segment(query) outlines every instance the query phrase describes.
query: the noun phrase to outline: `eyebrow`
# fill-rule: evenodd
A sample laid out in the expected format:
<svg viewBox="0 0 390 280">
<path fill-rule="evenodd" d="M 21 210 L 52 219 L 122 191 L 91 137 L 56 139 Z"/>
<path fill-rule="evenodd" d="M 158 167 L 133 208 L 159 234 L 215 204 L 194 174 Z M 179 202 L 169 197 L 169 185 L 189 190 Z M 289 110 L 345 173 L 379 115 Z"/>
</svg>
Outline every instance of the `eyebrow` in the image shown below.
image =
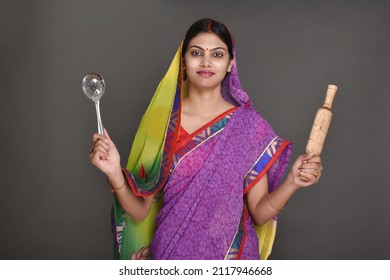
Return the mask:
<svg viewBox="0 0 390 280">
<path fill-rule="evenodd" d="M 193 45 L 188 47 L 189 49 L 192 48 L 196 48 L 200 49 L 204 51 L 204 50 L 206 50 L 201 47 L 196 45 Z M 221 49 L 225 51 L 228 51 L 223 47 L 217 47 L 209 50 L 212 51 L 219 50 Z"/>
</svg>

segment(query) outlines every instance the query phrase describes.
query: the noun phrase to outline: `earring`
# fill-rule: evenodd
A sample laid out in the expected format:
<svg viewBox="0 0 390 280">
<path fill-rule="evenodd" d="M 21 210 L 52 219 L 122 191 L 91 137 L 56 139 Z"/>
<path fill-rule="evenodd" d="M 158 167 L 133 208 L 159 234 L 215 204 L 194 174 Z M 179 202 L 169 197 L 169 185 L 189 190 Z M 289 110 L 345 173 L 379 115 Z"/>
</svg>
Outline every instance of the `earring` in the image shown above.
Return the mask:
<svg viewBox="0 0 390 280">
<path fill-rule="evenodd" d="M 182 73 L 184 82 L 187 78 L 185 65 L 183 65 L 182 69 L 183 69 Z"/>
</svg>

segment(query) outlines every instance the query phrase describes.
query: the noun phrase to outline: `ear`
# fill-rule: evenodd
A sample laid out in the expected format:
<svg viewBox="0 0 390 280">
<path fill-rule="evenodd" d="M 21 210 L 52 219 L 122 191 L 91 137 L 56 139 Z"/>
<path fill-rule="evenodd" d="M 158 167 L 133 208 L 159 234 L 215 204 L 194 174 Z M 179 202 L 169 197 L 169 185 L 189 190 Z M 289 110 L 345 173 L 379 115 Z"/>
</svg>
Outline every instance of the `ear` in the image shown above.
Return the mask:
<svg viewBox="0 0 390 280">
<path fill-rule="evenodd" d="M 231 72 L 234 62 L 234 61 L 235 60 L 231 59 L 228 66 L 227 71 L 227 72 Z"/>
<path fill-rule="evenodd" d="M 184 59 L 183 58 L 182 65 L 182 72 L 183 80 L 185 81 L 187 78 L 186 70 L 185 63 Z"/>
</svg>

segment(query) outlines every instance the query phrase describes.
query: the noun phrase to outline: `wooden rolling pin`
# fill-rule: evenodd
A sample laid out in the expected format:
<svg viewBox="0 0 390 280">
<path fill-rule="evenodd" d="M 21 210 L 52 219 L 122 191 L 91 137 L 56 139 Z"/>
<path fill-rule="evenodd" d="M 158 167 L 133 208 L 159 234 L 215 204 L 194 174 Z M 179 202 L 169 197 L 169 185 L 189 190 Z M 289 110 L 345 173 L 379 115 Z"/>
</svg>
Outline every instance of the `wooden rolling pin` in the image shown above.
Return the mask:
<svg viewBox="0 0 390 280">
<path fill-rule="evenodd" d="M 315 155 L 320 155 L 322 151 L 325 139 L 332 119 L 332 113 L 331 109 L 334 98 L 337 90 L 337 86 L 330 84 L 327 89 L 325 101 L 322 107 L 318 109 L 314 121 L 312 128 L 306 147 L 306 153 L 312 153 Z M 308 181 L 308 179 L 302 176 L 301 179 Z"/>
</svg>

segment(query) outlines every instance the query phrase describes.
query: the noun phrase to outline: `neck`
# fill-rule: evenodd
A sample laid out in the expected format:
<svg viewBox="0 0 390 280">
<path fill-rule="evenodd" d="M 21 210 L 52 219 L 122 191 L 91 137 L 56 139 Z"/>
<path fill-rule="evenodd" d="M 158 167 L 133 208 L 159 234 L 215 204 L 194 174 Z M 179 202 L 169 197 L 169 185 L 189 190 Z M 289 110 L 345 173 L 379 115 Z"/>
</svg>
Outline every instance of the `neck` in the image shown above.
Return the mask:
<svg viewBox="0 0 390 280">
<path fill-rule="evenodd" d="M 228 107 L 234 107 L 230 103 L 226 102 L 222 97 L 221 92 L 221 85 L 215 88 L 207 89 L 201 89 L 193 87 L 189 84 L 189 91 L 188 96 L 183 102 L 183 108 L 185 111 L 194 113 L 202 115 L 209 115 L 214 113 L 220 110 L 224 110 Z"/>
</svg>

